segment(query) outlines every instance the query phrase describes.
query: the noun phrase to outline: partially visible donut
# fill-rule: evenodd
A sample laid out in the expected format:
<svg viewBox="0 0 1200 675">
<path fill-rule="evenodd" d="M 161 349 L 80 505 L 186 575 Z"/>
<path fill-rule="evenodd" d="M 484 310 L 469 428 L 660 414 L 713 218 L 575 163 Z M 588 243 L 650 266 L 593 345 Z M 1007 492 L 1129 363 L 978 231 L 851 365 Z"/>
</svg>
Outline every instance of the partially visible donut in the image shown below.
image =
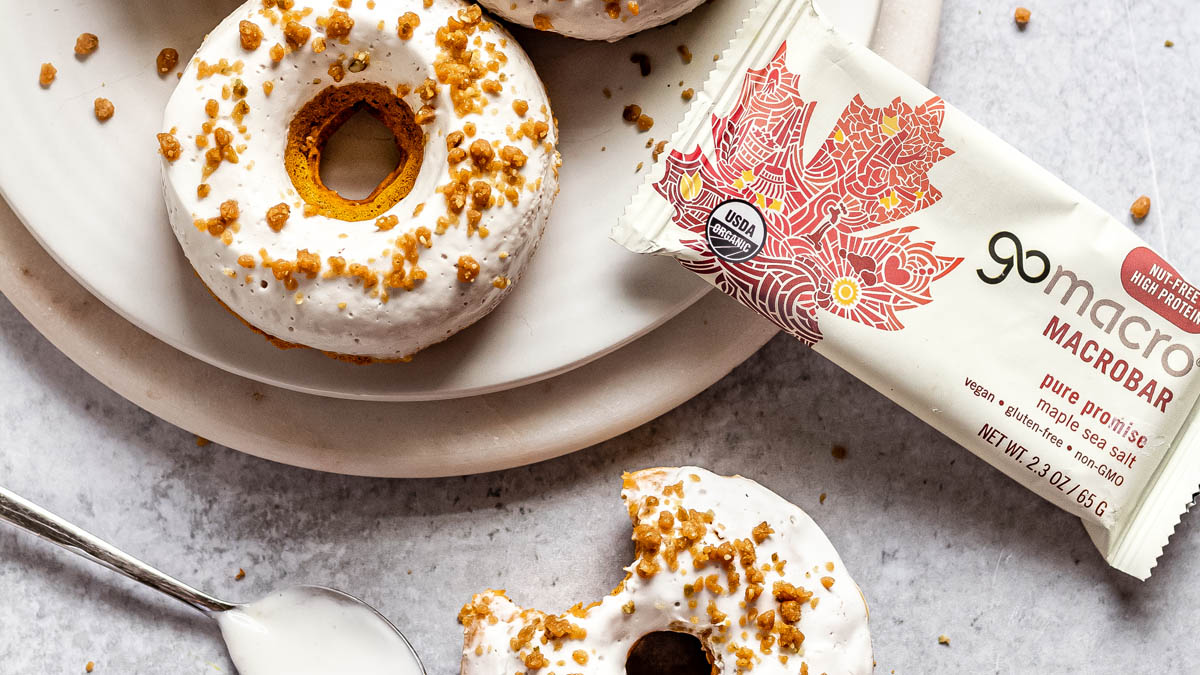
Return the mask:
<svg viewBox="0 0 1200 675">
<path fill-rule="evenodd" d="M 663 630 L 697 636 L 714 673 L 752 672 L 758 675 L 821 673 L 858 675 L 873 671 L 866 602 L 826 536 L 804 512 L 755 482 L 741 477 L 723 477 L 695 467 L 649 469 L 625 475 L 622 496 L 633 522 L 636 560 L 625 569 L 626 577 L 608 597 L 588 605 L 579 604 L 559 615 L 518 607 L 500 590 L 477 594 L 458 614 L 465 631 L 461 675 L 542 674 L 623 675 L 630 652 L 644 636 Z"/>
<path fill-rule="evenodd" d="M 705 0 L 480 0 L 481 4 L 494 13 L 512 22 L 540 30 L 553 32 L 578 39 L 615 41 L 638 32 L 670 22 L 690 12 Z"/>
<path fill-rule="evenodd" d="M 557 131 L 545 90 L 526 54 L 500 25 L 484 17 L 479 7 L 459 0 L 428 0 L 401 4 L 379 0 L 249 0 L 214 29 L 191 60 L 167 106 L 159 137 L 165 198 L 174 232 L 201 280 L 233 313 L 280 345 L 299 344 L 357 361 L 400 359 L 444 339 L 487 314 L 511 291 L 535 250 L 557 191 Z M 366 199 L 346 199 L 324 185 L 320 177 L 321 147 L 343 122 L 358 110 L 370 112 L 393 132 L 401 162 Z"/>
</svg>

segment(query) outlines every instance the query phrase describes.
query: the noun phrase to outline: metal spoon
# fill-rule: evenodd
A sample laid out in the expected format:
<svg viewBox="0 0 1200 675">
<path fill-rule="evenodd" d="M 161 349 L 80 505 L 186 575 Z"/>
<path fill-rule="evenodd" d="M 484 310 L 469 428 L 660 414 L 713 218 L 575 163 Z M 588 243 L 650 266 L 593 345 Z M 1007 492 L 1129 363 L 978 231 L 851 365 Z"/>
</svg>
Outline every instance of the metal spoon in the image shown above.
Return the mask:
<svg viewBox="0 0 1200 675">
<path fill-rule="evenodd" d="M 0 486 L 0 518 L 81 556 L 111 569 L 176 599 L 214 619 L 237 616 L 238 622 L 253 621 L 257 603 L 235 604 L 220 600 L 187 585 L 121 551 L 102 540 Z M 310 599 L 314 602 L 368 610 L 373 617 L 367 631 L 379 635 L 385 633 L 389 642 L 393 635 L 397 641 L 382 646 L 393 651 L 398 649 L 410 657 L 417 670 L 384 671 L 425 675 L 426 671 L 414 649 L 400 631 L 376 610 L 360 600 L 340 591 L 318 586 L 300 586 L 267 596 L 263 602 L 286 596 L 292 599 Z M 246 666 L 231 649 L 235 665 L 247 675 L 254 673 L 258 669 Z M 311 641 L 311 629 L 296 635 L 297 641 Z M 221 620 L 220 624 L 224 633 L 228 622 Z M 291 620 L 288 630 L 296 627 L 296 622 Z M 257 664 L 261 668 L 261 658 L 256 658 Z M 231 640 L 227 634 L 226 639 L 228 646 Z M 376 617 L 380 625 L 373 625 Z"/>
</svg>

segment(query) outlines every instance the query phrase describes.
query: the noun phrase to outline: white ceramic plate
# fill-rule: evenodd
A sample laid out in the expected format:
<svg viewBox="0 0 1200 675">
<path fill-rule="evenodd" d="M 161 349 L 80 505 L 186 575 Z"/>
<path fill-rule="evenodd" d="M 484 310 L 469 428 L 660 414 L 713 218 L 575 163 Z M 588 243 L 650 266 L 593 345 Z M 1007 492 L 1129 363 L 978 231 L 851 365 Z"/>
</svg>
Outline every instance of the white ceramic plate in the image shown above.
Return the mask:
<svg viewBox="0 0 1200 675">
<path fill-rule="evenodd" d="M 587 43 L 529 31 L 517 31 L 548 86 L 562 133 L 562 189 L 539 251 L 519 288 L 491 316 L 443 344 L 421 353 L 413 363 L 356 367 L 304 350 L 279 351 L 245 328 L 216 304 L 192 273 L 168 227 L 160 194 L 155 140 L 163 107 L 177 79 L 157 76 L 153 62 L 160 48 L 173 45 L 186 60 L 210 28 L 239 3 L 186 0 L 95 0 L 64 3 L 41 0 L 7 0 L 0 4 L 0 89 L 0 116 L 7 124 L 5 153 L 0 154 L 0 190 L 39 242 L 86 288 L 135 325 L 182 351 L 225 370 L 280 387 L 327 396 L 394 401 L 443 399 L 494 392 L 552 376 L 597 358 L 650 331 L 697 300 L 708 288 L 667 260 L 630 255 L 607 240 L 608 231 L 640 178 L 636 165 L 651 162 L 646 140 L 667 138 L 684 111 L 679 82 L 697 89 L 750 5 L 750 0 L 724 0 L 706 5 L 678 23 L 614 44 Z M 827 12 L 850 35 L 867 42 L 875 25 L 879 0 L 829 1 Z M 620 119 L 621 109 L 635 102 L 658 121 L 649 133 L 639 134 Z M 100 48 L 83 62 L 72 56 L 75 37 L 84 30 L 100 35 Z M 93 119 L 92 100 L 100 95 L 114 101 L 117 115 L 104 125 Z M 55 63 L 59 78 L 48 91 L 37 87 L 37 69 L 42 61 Z M 643 78 L 629 58 L 634 51 L 650 55 L 652 75 Z M 687 44 L 695 58 L 685 66 L 675 49 Z"/>
</svg>

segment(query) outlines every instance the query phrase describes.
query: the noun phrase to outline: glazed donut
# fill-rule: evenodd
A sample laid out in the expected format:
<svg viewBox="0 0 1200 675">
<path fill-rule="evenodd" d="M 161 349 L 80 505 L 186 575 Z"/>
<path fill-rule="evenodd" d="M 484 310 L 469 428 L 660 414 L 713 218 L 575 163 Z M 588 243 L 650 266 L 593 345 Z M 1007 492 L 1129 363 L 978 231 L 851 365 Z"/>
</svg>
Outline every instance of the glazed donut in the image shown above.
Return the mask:
<svg viewBox="0 0 1200 675">
<path fill-rule="evenodd" d="M 402 4 L 377 0 L 250 0 L 215 27 L 191 60 L 167 105 L 159 141 L 164 192 L 171 225 L 196 274 L 229 310 L 281 346 L 303 345 L 357 361 L 401 359 L 449 336 L 491 312 L 519 279 L 537 245 L 557 191 L 557 132 L 545 90 L 526 54 L 503 28 L 483 16 L 480 7 L 457 0 L 427 0 Z M 320 167 L 323 144 L 343 122 L 360 109 L 371 113 L 392 131 L 402 161 L 366 199 L 346 199 L 321 183 Z"/>
<path fill-rule="evenodd" d="M 510 21 L 539 30 L 553 32 L 579 39 L 615 41 L 638 32 L 667 23 L 690 12 L 705 0 L 479 0 L 488 10 Z"/>
<path fill-rule="evenodd" d="M 713 674 L 751 671 L 758 675 L 789 673 L 866 674 L 873 669 L 866 602 L 822 530 L 801 510 L 757 483 L 741 477 L 723 477 L 695 467 L 649 469 L 625 475 L 622 496 L 633 522 L 636 560 L 626 568 L 625 578 L 607 598 L 589 605 L 578 604 L 559 616 L 518 607 L 500 590 L 477 594 L 459 613 L 465 632 L 461 675 L 495 675 L 515 672 L 612 675 L 625 674 L 628 655 L 644 636 L 660 631 L 687 633 L 699 639 Z"/>
</svg>

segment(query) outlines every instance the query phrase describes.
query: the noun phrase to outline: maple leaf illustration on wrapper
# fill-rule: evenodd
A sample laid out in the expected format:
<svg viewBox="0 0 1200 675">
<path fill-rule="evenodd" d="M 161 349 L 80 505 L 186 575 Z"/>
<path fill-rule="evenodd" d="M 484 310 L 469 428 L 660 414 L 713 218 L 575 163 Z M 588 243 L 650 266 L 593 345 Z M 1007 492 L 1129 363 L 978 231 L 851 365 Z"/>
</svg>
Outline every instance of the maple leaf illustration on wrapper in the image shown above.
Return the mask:
<svg viewBox="0 0 1200 675">
<path fill-rule="evenodd" d="M 931 283 L 953 270 L 963 259 L 936 255 L 931 241 L 914 241 L 915 226 L 888 226 L 938 201 L 942 194 L 929 183 L 928 172 L 935 163 L 953 154 L 939 134 L 944 114 L 943 101 L 935 96 L 915 108 L 898 98 L 883 108 L 870 107 L 856 95 L 810 160 L 804 161 L 803 144 L 816 103 L 802 100 L 798 88 L 800 76 L 786 70 L 786 42 L 762 70 L 748 70 L 737 101 L 725 116 L 712 116 L 713 151 L 710 158 L 698 147 L 685 154 L 674 149 L 666 160 L 664 177 L 653 187 L 675 208 L 674 223 L 694 235 L 682 240 L 698 257 L 680 262 L 695 273 L 712 276 L 715 286 L 778 324 L 810 346 L 820 340 L 817 308 L 884 331 L 904 328 L 896 313 L 932 302 Z M 712 210 L 732 198 L 752 203 L 763 217 L 767 231 L 761 251 L 749 260 L 733 263 L 714 254 L 706 243 L 705 229 Z"/>
</svg>

